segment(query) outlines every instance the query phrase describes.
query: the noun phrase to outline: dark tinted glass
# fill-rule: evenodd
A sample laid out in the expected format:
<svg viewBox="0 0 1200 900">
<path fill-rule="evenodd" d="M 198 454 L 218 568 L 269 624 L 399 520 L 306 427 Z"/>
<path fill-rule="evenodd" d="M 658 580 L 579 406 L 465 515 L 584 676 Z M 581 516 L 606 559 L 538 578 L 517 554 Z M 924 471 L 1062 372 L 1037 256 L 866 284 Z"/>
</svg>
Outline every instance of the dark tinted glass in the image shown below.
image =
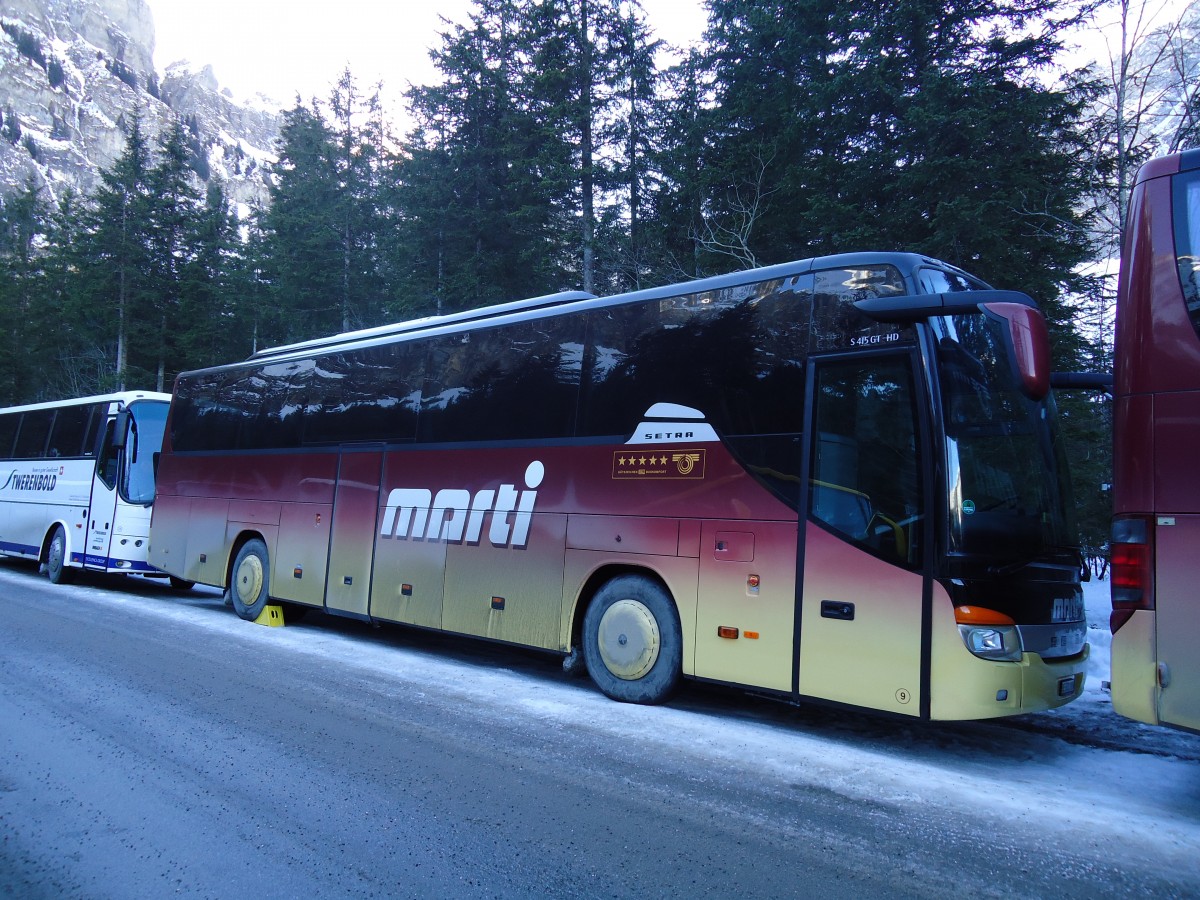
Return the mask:
<svg viewBox="0 0 1200 900">
<path fill-rule="evenodd" d="M 311 377 L 304 428 L 304 440 L 308 443 L 384 441 L 389 442 L 405 442 L 414 440 L 420 391 L 422 345 L 405 343 L 364 349 L 321 357 L 317 361 Z"/>
<path fill-rule="evenodd" d="M 1178 270 L 1185 301 L 1191 322 L 1200 335 L 1200 171 L 1176 176 L 1174 183 L 1174 219 Z"/>
<path fill-rule="evenodd" d="M 810 278 L 803 277 L 759 283 L 602 310 L 593 312 L 586 357 L 589 377 L 581 406 L 581 433 L 588 435 L 628 434 L 650 407 L 659 402 L 676 403 L 699 410 L 717 430 L 728 436 L 799 431 L 802 420 L 804 363 L 811 308 Z"/>
<path fill-rule="evenodd" d="M 51 457 L 78 457 L 84 455 L 84 442 L 89 433 L 89 425 L 96 408 L 92 405 L 75 405 L 61 408 L 57 411 L 50 437 L 47 455 Z"/>
<path fill-rule="evenodd" d="M 573 435 L 583 354 L 585 317 L 577 316 L 534 320 L 474 332 L 436 337 L 428 343 L 429 363 L 420 417 L 419 434 L 420 441 L 443 441 L 555 439 Z"/>
<path fill-rule="evenodd" d="M 919 545 L 923 519 L 923 498 L 916 410 L 916 393 L 911 366 L 906 357 L 874 357 L 821 364 L 817 370 L 809 516 L 889 561 L 915 569 L 920 563 Z"/>
<path fill-rule="evenodd" d="M 888 264 L 861 268 L 825 270 L 814 273 L 813 319 L 810 346 L 811 352 L 817 352 L 891 345 L 903 340 L 913 340 L 912 328 L 902 329 L 897 325 L 879 322 L 858 311 L 853 305 L 854 301 L 878 297 L 904 296 L 908 290 L 898 269 Z"/>
<path fill-rule="evenodd" d="M 235 403 L 237 373 L 217 372 L 181 379 L 176 391 L 171 430 L 173 449 L 181 451 L 202 451 L 235 449 L 241 424 L 246 415 Z"/>
<path fill-rule="evenodd" d="M 0 415 L 0 457 L 11 457 L 12 451 L 21 418 L 21 413 L 12 413 L 10 414 Z"/>
<path fill-rule="evenodd" d="M 304 398 L 307 382 L 314 365 L 310 359 L 305 361 L 270 364 L 245 372 L 231 387 L 234 405 L 246 411 L 237 440 L 238 449 L 277 449 L 297 447 L 300 443 Z"/>
<path fill-rule="evenodd" d="M 14 458 L 39 458 L 44 455 L 47 441 L 53 420 L 54 410 L 40 410 L 24 413 L 14 452 Z"/>
</svg>

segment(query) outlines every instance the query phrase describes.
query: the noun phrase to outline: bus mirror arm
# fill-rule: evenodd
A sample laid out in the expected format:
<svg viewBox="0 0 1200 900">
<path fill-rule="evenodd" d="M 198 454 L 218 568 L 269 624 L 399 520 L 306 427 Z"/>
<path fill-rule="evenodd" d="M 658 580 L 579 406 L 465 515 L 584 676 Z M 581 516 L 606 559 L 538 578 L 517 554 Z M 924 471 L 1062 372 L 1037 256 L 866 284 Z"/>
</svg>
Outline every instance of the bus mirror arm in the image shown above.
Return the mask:
<svg viewBox="0 0 1200 900">
<path fill-rule="evenodd" d="M 901 324 L 909 324 L 922 321 L 932 317 L 962 314 L 977 314 L 987 305 L 1002 303 L 1019 305 L 1038 309 L 1037 304 L 1027 295 L 1018 291 L 980 290 L 937 294 L 866 298 L 854 302 L 855 307 L 861 312 L 878 321 Z"/>
<path fill-rule="evenodd" d="M 1111 396 L 1114 382 L 1112 373 L 1096 372 L 1053 372 L 1051 376 L 1051 385 L 1055 390 L 1074 389 L 1102 391 Z"/>
</svg>

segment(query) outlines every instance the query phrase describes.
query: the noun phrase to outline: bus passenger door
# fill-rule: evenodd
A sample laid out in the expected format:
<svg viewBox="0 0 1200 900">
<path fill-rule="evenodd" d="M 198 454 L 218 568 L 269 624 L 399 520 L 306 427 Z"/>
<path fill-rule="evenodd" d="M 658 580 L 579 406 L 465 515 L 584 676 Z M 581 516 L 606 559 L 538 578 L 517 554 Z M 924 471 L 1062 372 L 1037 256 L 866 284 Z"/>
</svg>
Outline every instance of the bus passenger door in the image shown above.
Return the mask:
<svg viewBox="0 0 1200 900">
<path fill-rule="evenodd" d="M 125 414 L 107 420 L 102 445 L 96 463 L 91 492 L 84 559 L 84 567 L 103 570 L 108 568 L 114 522 L 117 509 L 121 461 L 129 420 Z"/>
<path fill-rule="evenodd" d="M 922 621 L 924 582 L 921 567 L 924 499 L 913 358 L 909 354 L 883 353 L 812 361 L 809 376 L 809 483 L 804 538 L 798 684 L 799 694 L 918 717 L 922 707 Z"/>
<path fill-rule="evenodd" d="M 377 526 L 376 519 L 383 454 L 381 446 L 347 447 L 341 450 L 333 504 L 325 601 L 329 610 L 365 617 L 368 613 L 372 567 Z"/>
</svg>

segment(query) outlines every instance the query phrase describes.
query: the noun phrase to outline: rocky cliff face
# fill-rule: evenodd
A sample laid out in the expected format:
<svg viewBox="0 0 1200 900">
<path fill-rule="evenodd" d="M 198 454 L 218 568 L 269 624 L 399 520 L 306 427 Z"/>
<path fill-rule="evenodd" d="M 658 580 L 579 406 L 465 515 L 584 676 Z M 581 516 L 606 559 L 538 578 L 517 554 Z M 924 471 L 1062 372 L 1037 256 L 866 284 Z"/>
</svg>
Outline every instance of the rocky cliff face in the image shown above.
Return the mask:
<svg viewBox="0 0 1200 900">
<path fill-rule="evenodd" d="M 174 65 L 161 77 L 153 68 L 154 32 L 152 15 L 144 0 L 4 0 L 0 19 L 0 198 L 24 187 L 30 178 L 43 188 L 45 198 L 54 202 L 67 187 L 89 194 L 99 182 L 99 170 L 109 168 L 125 149 L 124 127 L 137 114 L 152 147 L 159 133 L 176 118 L 185 122 L 191 136 L 193 166 L 201 182 L 216 177 L 243 211 L 266 201 L 268 172 L 281 122 L 278 110 L 240 105 L 220 89 L 210 67 L 197 71 Z"/>
</svg>

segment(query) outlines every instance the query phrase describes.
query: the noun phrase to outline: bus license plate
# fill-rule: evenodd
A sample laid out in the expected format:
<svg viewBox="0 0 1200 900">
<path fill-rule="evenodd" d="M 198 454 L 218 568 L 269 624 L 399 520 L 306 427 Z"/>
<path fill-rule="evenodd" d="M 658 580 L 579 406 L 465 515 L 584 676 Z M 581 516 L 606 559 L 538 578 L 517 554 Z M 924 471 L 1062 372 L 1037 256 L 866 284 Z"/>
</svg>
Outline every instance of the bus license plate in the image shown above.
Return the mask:
<svg viewBox="0 0 1200 900">
<path fill-rule="evenodd" d="M 1069 598 L 1056 598 L 1053 602 L 1052 623 L 1060 623 L 1080 621 L 1084 618 L 1084 606 L 1082 597 L 1073 597 Z"/>
</svg>

